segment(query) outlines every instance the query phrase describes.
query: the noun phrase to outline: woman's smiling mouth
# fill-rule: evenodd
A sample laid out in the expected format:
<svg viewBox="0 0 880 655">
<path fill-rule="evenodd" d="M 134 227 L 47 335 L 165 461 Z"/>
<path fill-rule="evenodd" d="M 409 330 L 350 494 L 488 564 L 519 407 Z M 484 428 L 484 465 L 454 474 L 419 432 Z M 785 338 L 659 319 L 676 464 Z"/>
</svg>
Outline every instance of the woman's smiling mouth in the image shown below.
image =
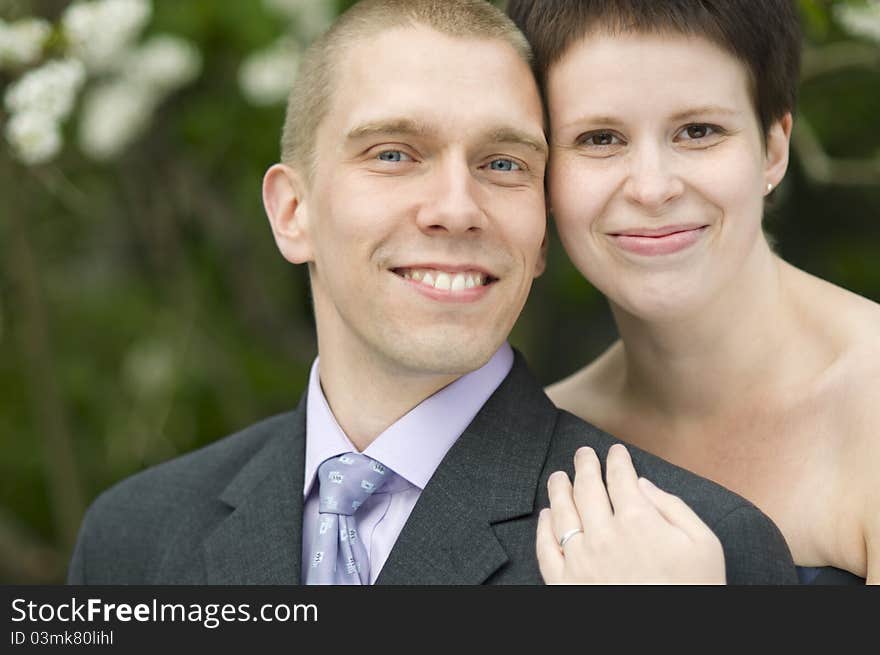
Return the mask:
<svg viewBox="0 0 880 655">
<path fill-rule="evenodd" d="M 609 234 L 614 243 L 625 251 L 644 256 L 655 256 L 671 254 L 681 251 L 693 245 L 700 239 L 709 225 L 677 225 L 658 228 L 639 228 L 619 231 Z"/>
</svg>

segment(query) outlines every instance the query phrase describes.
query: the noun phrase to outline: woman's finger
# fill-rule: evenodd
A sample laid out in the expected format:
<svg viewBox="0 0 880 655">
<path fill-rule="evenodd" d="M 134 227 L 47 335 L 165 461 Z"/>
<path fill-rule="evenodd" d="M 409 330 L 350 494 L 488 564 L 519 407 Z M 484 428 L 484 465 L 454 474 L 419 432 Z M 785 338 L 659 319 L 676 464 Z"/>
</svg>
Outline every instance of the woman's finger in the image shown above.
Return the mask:
<svg viewBox="0 0 880 655">
<path fill-rule="evenodd" d="M 603 529 L 612 516 L 612 510 L 611 505 L 602 476 L 600 462 L 594 450 L 588 447 L 581 447 L 575 454 L 575 468 L 576 472 L 573 491 L 575 503 L 578 511 L 582 526 L 585 531 L 592 529 Z"/>
<path fill-rule="evenodd" d="M 573 499 L 572 486 L 567 474 L 561 470 L 552 474 L 548 481 L 548 492 L 551 505 L 551 521 L 553 533 L 557 544 L 561 538 L 572 530 L 581 528 L 581 521 Z"/>
<path fill-rule="evenodd" d="M 536 550 L 540 572 L 546 584 L 554 584 L 562 581 L 565 563 L 564 557 L 559 546 L 551 525 L 551 513 L 549 509 L 544 509 L 539 513 L 536 541 Z"/>
<path fill-rule="evenodd" d="M 608 493 L 615 514 L 633 510 L 646 509 L 651 506 L 639 489 L 637 482 L 638 478 L 627 449 L 621 444 L 614 444 L 608 451 L 606 463 L 606 472 Z"/>
<path fill-rule="evenodd" d="M 644 496 L 657 510 L 666 521 L 681 530 L 692 539 L 696 540 L 705 537 L 706 533 L 713 534 L 711 530 L 689 506 L 680 498 L 661 489 L 645 478 L 638 478 L 638 484 Z"/>
</svg>

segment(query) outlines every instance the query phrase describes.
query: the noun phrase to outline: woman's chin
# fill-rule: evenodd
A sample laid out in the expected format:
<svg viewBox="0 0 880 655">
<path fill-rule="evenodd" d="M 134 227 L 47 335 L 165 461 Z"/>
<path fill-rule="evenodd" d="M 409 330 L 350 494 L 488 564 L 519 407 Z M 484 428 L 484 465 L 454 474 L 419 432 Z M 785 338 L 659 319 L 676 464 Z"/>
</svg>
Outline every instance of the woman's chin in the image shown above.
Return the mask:
<svg viewBox="0 0 880 655">
<path fill-rule="evenodd" d="M 682 283 L 670 285 L 659 285 L 639 284 L 623 287 L 619 286 L 605 294 L 612 307 L 642 321 L 662 323 L 685 320 L 689 316 L 697 314 L 707 301 L 707 294 L 702 293 L 691 284 Z"/>
</svg>

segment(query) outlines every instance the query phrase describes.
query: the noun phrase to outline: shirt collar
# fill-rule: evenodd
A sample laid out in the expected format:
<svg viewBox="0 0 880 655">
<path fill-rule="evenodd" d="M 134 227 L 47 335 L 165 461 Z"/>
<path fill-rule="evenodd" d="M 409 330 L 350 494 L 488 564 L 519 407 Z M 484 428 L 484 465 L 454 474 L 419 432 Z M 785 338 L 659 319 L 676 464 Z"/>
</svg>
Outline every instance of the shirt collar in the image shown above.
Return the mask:
<svg viewBox="0 0 880 655">
<path fill-rule="evenodd" d="M 377 460 L 420 489 L 424 489 L 445 455 L 511 370 L 514 358 L 512 348 L 505 342 L 484 366 L 466 374 L 424 400 L 381 433 L 363 453 Z M 357 450 L 337 422 L 324 396 L 319 380 L 319 358 L 316 358 L 311 368 L 307 400 L 304 498 L 310 493 L 319 466 L 326 458 Z"/>
</svg>

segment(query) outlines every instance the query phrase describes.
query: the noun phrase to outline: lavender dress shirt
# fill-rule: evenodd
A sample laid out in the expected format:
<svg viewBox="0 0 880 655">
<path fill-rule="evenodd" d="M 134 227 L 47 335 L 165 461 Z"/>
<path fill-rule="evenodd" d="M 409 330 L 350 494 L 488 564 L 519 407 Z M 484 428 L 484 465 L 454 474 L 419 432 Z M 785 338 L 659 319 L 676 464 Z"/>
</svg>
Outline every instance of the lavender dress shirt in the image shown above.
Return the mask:
<svg viewBox="0 0 880 655">
<path fill-rule="evenodd" d="M 358 528 L 370 561 L 370 585 L 375 582 L 421 493 L 448 451 L 510 371 L 514 360 L 512 348 L 506 342 L 484 366 L 463 376 L 423 401 L 380 434 L 363 453 L 379 461 L 396 473 L 379 491 L 366 500 L 357 513 Z M 303 527 L 303 580 L 306 576 L 312 539 L 318 516 L 318 491 L 315 479 L 319 465 L 329 457 L 357 450 L 335 420 L 320 385 L 318 357 L 311 368 L 307 400 Z M 337 584 L 345 584 L 344 571 L 337 574 Z"/>
</svg>

